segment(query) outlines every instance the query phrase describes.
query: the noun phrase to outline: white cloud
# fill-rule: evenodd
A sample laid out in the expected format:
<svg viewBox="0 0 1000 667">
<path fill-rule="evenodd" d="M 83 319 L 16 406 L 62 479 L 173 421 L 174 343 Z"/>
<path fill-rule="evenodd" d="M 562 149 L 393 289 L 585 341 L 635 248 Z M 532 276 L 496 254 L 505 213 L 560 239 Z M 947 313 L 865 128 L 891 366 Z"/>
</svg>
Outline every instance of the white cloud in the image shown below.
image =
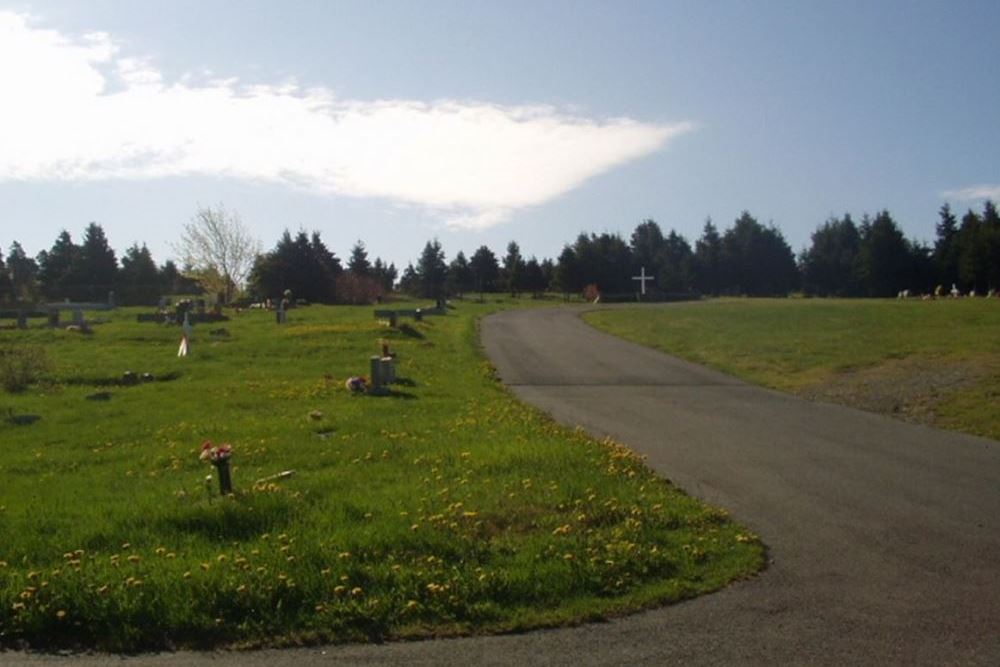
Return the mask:
<svg viewBox="0 0 1000 667">
<path fill-rule="evenodd" d="M 979 185 L 959 189 L 942 192 L 942 196 L 947 199 L 954 199 L 960 201 L 971 201 L 988 199 L 995 200 L 1000 200 L 1000 185 Z"/>
<path fill-rule="evenodd" d="M 0 168 L 0 181 L 85 181 L 207 175 L 276 183 L 329 195 L 382 198 L 437 211 L 450 225 L 479 228 L 495 225 L 520 208 L 541 204 L 580 186 L 586 179 L 663 148 L 668 140 L 693 128 L 690 123 L 654 124 L 626 119 L 592 120 L 547 106 L 504 106 L 475 101 L 339 100 L 328 89 L 302 89 L 294 85 L 242 85 L 236 80 L 199 81 L 192 75 L 168 83 L 147 58 L 123 55 L 109 34 L 93 33 L 77 39 L 38 26 L 26 15 L 0 11 Z"/>
</svg>

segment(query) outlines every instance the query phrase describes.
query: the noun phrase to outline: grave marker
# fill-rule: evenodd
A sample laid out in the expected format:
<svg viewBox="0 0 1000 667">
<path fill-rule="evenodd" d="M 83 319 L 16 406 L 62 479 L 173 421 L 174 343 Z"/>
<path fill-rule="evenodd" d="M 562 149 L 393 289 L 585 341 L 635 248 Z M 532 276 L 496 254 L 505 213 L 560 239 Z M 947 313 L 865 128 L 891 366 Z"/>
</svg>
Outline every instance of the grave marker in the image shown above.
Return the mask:
<svg viewBox="0 0 1000 667">
<path fill-rule="evenodd" d="M 641 272 L 640 276 L 633 276 L 632 280 L 640 281 L 641 289 L 641 295 L 645 297 L 646 291 L 646 281 L 655 279 L 651 276 L 646 276 L 644 267 L 645 266 L 641 267 Z"/>
</svg>

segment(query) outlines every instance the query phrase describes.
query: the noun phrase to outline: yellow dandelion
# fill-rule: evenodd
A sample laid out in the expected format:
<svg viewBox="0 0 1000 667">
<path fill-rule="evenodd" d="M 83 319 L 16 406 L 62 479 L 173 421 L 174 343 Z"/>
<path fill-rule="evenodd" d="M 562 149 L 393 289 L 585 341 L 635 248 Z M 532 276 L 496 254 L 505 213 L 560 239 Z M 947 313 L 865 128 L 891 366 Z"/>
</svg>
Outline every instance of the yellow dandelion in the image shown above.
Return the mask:
<svg viewBox="0 0 1000 667">
<path fill-rule="evenodd" d="M 128 561 L 132 563 L 136 563 L 140 562 L 141 558 L 139 556 L 135 555 L 130 555 L 127 559 Z"/>
<path fill-rule="evenodd" d="M 25 609 L 25 605 L 23 603 L 17 602 L 12 604 L 12 610 L 16 611 L 23 610 Z"/>
<path fill-rule="evenodd" d="M 191 578 L 192 574 L 190 571 L 185 571 L 182 576 L 185 579 Z"/>
<path fill-rule="evenodd" d="M 359 596 L 363 595 L 363 589 L 360 587 L 354 587 L 351 591 L 351 595 L 355 597 L 359 597 Z"/>
<path fill-rule="evenodd" d="M 346 589 L 346 587 L 342 585 L 339 585 L 334 588 L 334 593 L 339 595 L 343 593 Z"/>
<path fill-rule="evenodd" d="M 211 565 L 209 562 L 204 562 L 200 564 L 201 568 L 201 569 L 206 570 L 206 571 L 210 569 Z"/>
<path fill-rule="evenodd" d="M 217 562 L 222 563 L 229 559 L 228 558 L 225 554 L 220 554 L 217 557 Z"/>
</svg>

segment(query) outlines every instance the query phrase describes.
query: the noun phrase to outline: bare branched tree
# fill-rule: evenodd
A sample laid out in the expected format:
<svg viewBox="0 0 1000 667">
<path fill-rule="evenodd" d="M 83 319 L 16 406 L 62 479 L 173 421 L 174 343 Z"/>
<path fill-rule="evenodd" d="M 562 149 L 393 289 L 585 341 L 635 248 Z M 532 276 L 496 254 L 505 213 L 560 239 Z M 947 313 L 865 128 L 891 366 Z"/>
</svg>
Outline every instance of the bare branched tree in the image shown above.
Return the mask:
<svg viewBox="0 0 1000 667">
<path fill-rule="evenodd" d="M 235 292 L 242 289 L 260 250 L 260 242 L 252 236 L 236 211 L 229 211 L 221 203 L 216 208 L 199 206 L 190 223 L 186 224 L 179 243 L 174 248 L 184 263 L 193 269 L 192 274 L 209 292 L 223 293 L 227 301 L 231 299 Z"/>
</svg>

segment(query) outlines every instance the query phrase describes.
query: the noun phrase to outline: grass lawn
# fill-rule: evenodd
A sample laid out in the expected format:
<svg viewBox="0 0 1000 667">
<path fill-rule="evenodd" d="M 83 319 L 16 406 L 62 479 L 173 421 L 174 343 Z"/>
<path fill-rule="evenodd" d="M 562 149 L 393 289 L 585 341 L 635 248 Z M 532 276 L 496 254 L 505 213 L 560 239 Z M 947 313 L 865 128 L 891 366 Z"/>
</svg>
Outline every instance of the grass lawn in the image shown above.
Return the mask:
<svg viewBox="0 0 1000 667">
<path fill-rule="evenodd" d="M 391 330 L 373 320 L 371 307 L 312 307 L 290 311 L 289 324 L 278 327 L 270 313 L 247 312 L 221 324 L 196 325 L 191 357 L 177 358 L 179 328 L 136 321 L 136 308 L 90 315 L 109 318 L 88 335 L 32 324 L 29 330 L 0 329 L 0 349 L 19 356 L 41 348 L 51 364 L 42 379 L 19 393 L 0 391 L 0 647 L 90 647 L 108 650 L 366 640 L 508 630 L 577 622 L 694 596 L 756 572 L 763 564 L 763 547 L 754 535 L 655 476 L 630 450 L 559 426 L 502 389 L 477 346 L 476 318 L 512 303 L 460 304 L 448 314 Z M 383 337 L 399 356 L 398 375 L 407 380 L 386 397 L 351 395 L 343 385 L 349 375 L 364 374 Z M 235 495 L 221 499 L 199 454 L 204 440 L 231 443 Z M 152 373 L 155 381 L 121 385 L 123 372 Z M 290 468 L 297 474 L 288 480 L 255 482 Z"/>
<path fill-rule="evenodd" d="M 1000 439 L 1000 414 L 995 405 L 1000 392 L 1000 301 L 989 299 L 934 300 L 722 299 L 654 309 L 599 310 L 585 314 L 586 321 L 611 333 L 732 374 L 758 384 L 816 399 L 833 401 L 941 427 Z"/>
</svg>

